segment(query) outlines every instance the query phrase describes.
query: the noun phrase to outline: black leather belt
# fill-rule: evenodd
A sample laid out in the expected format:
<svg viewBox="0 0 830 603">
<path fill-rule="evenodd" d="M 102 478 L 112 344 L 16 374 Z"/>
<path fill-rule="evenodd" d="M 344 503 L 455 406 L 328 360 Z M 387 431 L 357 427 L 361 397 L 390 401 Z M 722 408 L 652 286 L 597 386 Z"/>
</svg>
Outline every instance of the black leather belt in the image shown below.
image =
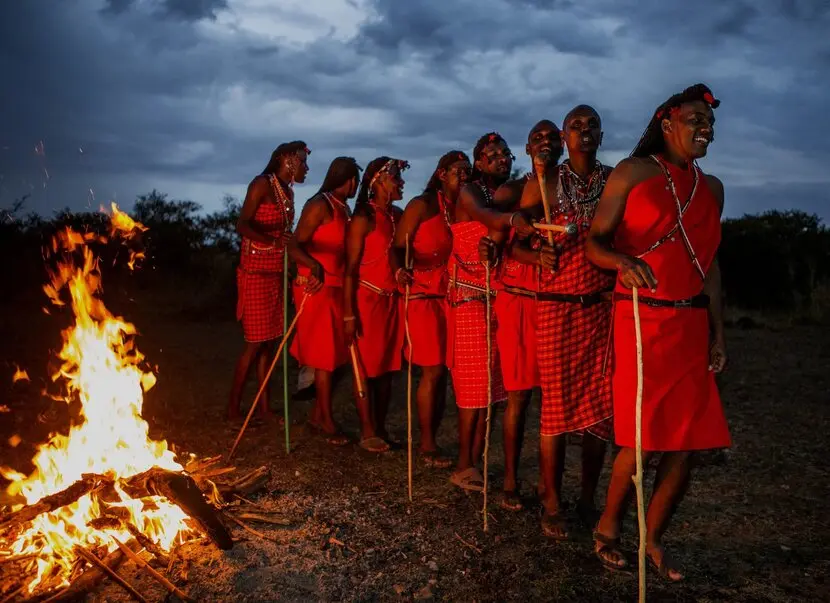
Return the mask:
<svg viewBox="0 0 830 603">
<path fill-rule="evenodd" d="M 604 301 L 611 301 L 611 291 L 602 291 L 592 293 L 579 295 L 558 293 L 540 292 L 537 295 L 537 301 L 551 301 L 571 303 L 577 303 L 586 307 L 591 306 Z"/>
<path fill-rule="evenodd" d="M 707 294 L 698 294 L 691 298 L 679 300 L 668 300 L 639 296 L 637 302 L 654 307 L 679 308 L 708 308 L 711 300 Z M 631 301 L 633 298 L 631 294 L 626 294 L 615 292 L 613 296 L 614 301 Z"/>
<path fill-rule="evenodd" d="M 505 285 L 503 289 L 506 292 L 514 295 L 532 298 L 536 298 L 537 294 L 536 292 L 516 287 L 508 286 Z"/>
</svg>

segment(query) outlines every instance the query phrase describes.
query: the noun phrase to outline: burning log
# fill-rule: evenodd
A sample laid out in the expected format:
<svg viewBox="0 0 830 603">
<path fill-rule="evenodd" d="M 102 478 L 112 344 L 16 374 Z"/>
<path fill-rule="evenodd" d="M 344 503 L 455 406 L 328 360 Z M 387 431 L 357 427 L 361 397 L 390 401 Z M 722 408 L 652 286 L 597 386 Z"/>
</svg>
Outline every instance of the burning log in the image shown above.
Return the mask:
<svg viewBox="0 0 830 603">
<path fill-rule="evenodd" d="M 156 467 L 127 479 L 124 484 L 124 491 L 134 498 L 141 498 L 148 496 L 161 496 L 177 505 L 195 521 L 203 532 L 221 549 L 226 550 L 232 548 L 233 544 L 232 538 L 214 510 L 206 501 L 201 491 L 194 480 L 186 474 L 173 472 Z"/>
<path fill-rule="evenodd" d="M 99 475 L 87 475 L 64 490 L 44 497 L 36 503 L 27 506 L 0 519 L 0 532 L 7 531 L 30 521 L 42 514 L 51 512 L 76 501 L 96 488 L 102 483 L 112 484 L 111 480 Z"/>
<path fill-rule="evenodd" d="M 93 566 L 85 571 L 67 587 L 57 592 L 51 591 L 37 594 L 25 600 L 24 603 L 66 603 L 84 600 L 87 594 L 99 586 L 106 576 L 105 572 L 99 566 Z M 120 550 L 116 549 L 99 562 L 114 571 L 118 569 L 125 559 L 124 555 Z"/>
<path fill-rule="evenodd" d="M 75 549 L 79 555 L 83 557 L 94 566 L 100 570 L 132 596 L 136 600 L 140 603 L 149 603 L 146 599 L 134 589 L 131 585 L 118 575 L 116 571 L 108 566 L 94 555 L 81 546 L 76 546 Z"/>
<path fill-rule="evenodd" d="M 115 538 L 116 544 L 123 553 L 164 587 L 171 593 L 174 594 L 181 600 L 189 603 L 194 601 L 189 596 L 174 585 L 161 574 L 156 571 L 146 562 L 142 559 L 127 546 Z"/>
</svg>

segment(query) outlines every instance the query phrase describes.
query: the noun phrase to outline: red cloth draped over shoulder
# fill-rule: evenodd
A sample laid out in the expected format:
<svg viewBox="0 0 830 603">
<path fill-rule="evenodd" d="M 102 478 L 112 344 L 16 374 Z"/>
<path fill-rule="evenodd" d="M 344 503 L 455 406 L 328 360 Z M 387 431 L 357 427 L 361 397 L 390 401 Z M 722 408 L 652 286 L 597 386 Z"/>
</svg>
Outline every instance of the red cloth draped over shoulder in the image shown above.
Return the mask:
<svg viewBox="0 0 830 603">
<path fill-rule="evenodd" d="M 413 283 L 410 288 L 410 299 L 408 307 L 408 316 L 410 336 L 412 341 L 412 363 L 419 366 L 437 366 L 444 365 L 446 361 L 447 339 L 447 309 L 446 298 L 448 282 L 447 264 L 452 250 L 453 238 L 447 215 L 453 209 L 451 204 L 439 190 L 436 194 L 439 207 L 438 213 L 420 223 L 411 242 L 413 269 Z M 404 345 L 404 356 L 408 358 L 409 346 Z"/>
<path fill-rule="evenodd" d="M 643 388 L 642 421 L 643 449 L 650 451 L 680 451 L 729 447 L 731 440 L 714 375 L 709 369 L 709 323 L 707 309 L 651 307 L 641 303 L 639 307 L 643 347 Z M 678 221 L 678 207 L 665 175 L 657 175 L 636 185 L 628 195 L 624 216 L 615 236 L 615 248 L 624 253 L 642 257 L 650 266 L 658 282 L 656 292 L 641 290 L 640 296 L 674 301 L 688 299 L 703 292 L 703 279 L 693 263 L 680 231 L 666 238 Z M 673 181 L 682 210 L 682 227 L 704 273 L 708 271 L 715 257 L 721 238 L 720 213 L 718 203 L 699 168 L 683 169 L 656 157 Z M 614 357 L 613 386 L 616 442 L 621 446 L 634 447 L 637 376 L 636 345 L 632 301 L 616 301 L 614 317 Z M 618 282 L 616 290 L 624 295 L 632 293 Z M 649 251 L 650 247 L 664 238 L 660 245 Z"/>
<path fill-rule="evenodd" d="M 259 229 L 277 239 L 272 244 L 265 244 L 243 237 L 240 248 L 240 261 L 237 271 L 237 287 L 238 299 L 236 311 L 237 320 L 241 321 L 245 340 L 252 343 L 268 341 L 278 338 L 283 334 L 283 283 L 285 240 L 291 233 L 294 215 L 293 203 L 286 196 L 275 176 L 269 176 L 270 181 L 276 202 L 265 201 L 260 203 L 255 212 L 252 221 Z"/>
<path fill-rule="evenodd" d="M 536 344 L 537 321 L 536 316 L 536 301 L 534 297 L 538 287 L 538 266 L 518 262 L 511 253 L 515 230 L 511 232 L 499 274 L 501 288 L 494 305 L 498 325 L 497 340 L 500 361 L 505 389 L 509 391 L 527 391 L 539 385 L 539 377 Z"/>
<path fill-rule="evenodd" d="M 492 402 L 498 402 L 506 399 L 496 339 L 497 321 L 491 305 L 491 315 L 487 318 L 485 300 L 485 270 L 478 258 L 478 246 L 480 239 L 488 233 L 487 228 L 479 222 L 469 221 L 453 223 L 451 227 L 453 234 L 453 251 L 448 264 L 451 279 L 455 279 L 448 292 L 450 304 L 448 325 L 447 364 L 451 371 L 456 401 L 459 408 L 470 409 L 486 408 L 488 404 L 487 387 L 487 362 L 490 362 L 492 373 Z M 487 341 L 486 332 L 487 320 L 491 321 L 491 357 L 487 358 Z M 491 277 L 492 289 L 496 289 L 497 281 Z"/>
<path fill-rule="evenodd" d="M 345 343 L 343 316 L 342 282 L 345 263 L 345 231 L 349 219 L 345 204 L 327 193 L 323 194 L 332 211 L 332 218 L 328 223 L 320 224 L 316 229 L 306 247 L 306 251 L 322 265 L 325 272 L 325 286 L 318 292 L 307 298 L 303 313 L 298 320 L 290 351 L 300 365 L 322 370 L 332 371 L 349 361 L 349 355 Z M 295 307 L 299 308 L 305 295 L 305 281 L 310 274 L 310 268 L 300 265 L 298 269 L 298 276 L 293 285 Z"/>
<path fill-rule="evenodd" d="M 375 227 L 366 237 L 359 273 L 360 285 L 356 291 L 358 317 L 363 331 L 357 341 L 358 353 L 362 367 L 367 377 L 374 378 L 400 369 L 404 333 L 402 317 L 399 310 L 397 285 L 390 261 L 390 252 L 394 236 L 395 226 L 391 212 L 373 204 Z"/>
</svg>

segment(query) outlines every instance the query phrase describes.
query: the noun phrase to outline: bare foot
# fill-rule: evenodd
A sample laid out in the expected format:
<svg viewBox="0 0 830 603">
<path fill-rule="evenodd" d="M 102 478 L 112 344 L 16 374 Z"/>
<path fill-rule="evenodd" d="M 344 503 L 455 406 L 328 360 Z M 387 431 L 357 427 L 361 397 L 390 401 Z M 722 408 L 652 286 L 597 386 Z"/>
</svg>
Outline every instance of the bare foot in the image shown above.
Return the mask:
<svg viewBox="0 0 830 603">
<path fill-rule="evenodd" d="M 647 547 L 646 555 L 650 566 L 657 570 L 658 574 L 665 579 L 674 582 L 678 582 L 684 579 L 684 575 L 679 570 L 676 563 L 672 557 L 662 546 L 656 545 Z"/>
</svg>

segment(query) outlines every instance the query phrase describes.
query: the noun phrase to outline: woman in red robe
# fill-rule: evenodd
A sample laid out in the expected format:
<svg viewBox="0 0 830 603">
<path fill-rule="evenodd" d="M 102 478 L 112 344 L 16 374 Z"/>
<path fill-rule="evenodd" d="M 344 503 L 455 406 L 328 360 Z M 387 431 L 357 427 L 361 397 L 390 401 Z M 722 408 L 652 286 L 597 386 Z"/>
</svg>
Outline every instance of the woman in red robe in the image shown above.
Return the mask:
<svg viewBox="0 0 830 603">
<path fill-rule="evenodd" d="M 721 302 L 720 272 L 716 256 L 721 237 L 720 218 L 723 206 L 723 185 L 716 177 L 702 173 L 695 161 L 705 155 L 714 135 L 714 113 L 719 103 L 707 87 L 699 83 L 670 98 L 658 108 L 631 157 L 620 162 L 605 186 L 592 226 L 587 249 L 589 259 L 602 268 L 618 270 L 613 331 L 614 364 L 612 378 L 616 443 L 623 448 L 615 459 L 604 512 L 595 531 L 595 551 L 602 564 L 611 569 L 625 568 L 627 563 L 619 548 L 619 534 L 636 467 L 635 438 L 635 414 L 637 383 L 637 353 L 631 288 L 638 287 L 643 352 L 642 443 L 645 464 L 654 453 L 662 452 L 647 513 L 647 555 L 650 563 L 666 580 L 679 581 L 684 576 L 661 542 L 673 513 L 688 488 L 694 451 L 728 447 L 732 443 L 715 379 L 725 366 L 726 358 Z"/>
<path fill-rule="evenodd" d="M 488 404 L 506 400 L 496 339 L 497 323 L 492 301 L 499 282 L 491 271 L 490 315 L 487 314 L 486 291 L 486 272 L 479 241 L 493 231 L 506 231 L 512 226 L 523 236 L 528 236 L 535 231 L 520 214 L 502 213 L 494 209 L 493 196 L 496 189 L 509 178 L 513 156 L 506 142 L 498 133 L 492 132 L 483 136 L 478 140 L 473 152 L 474 166 L 470 183 L 463 187 L 452 216 L 448 216 L 453 235 L 453 247 L 448 266 L 450 276 L 447 356 L 446 363 L 451 372 L 456 402 L 459 414 L 459 457 L 450 481 L 461 489 L 483 491 L 483 477 L 477 466 L 482 457 L 486 430 L 486 415 Z M 488 322 L 490 327 L 490 342 L 487 338 Z M 488 383 L 488 363 L 491 378 Z M 483 258 L 487 262 L 486 249 Z"/>
<path fill-rule="evenodd" d="M 332 377 L 334 370 L 349 361 L 343 324 L 343 299 L 342 288 L 345 264 L 345 235 L 350 216 L 347 200 L 357 193 L 360 168 L 352 157 L 338 157 L 331 164 L 319 192 L 305 203 L 294 237 L 289 244 L 289 253 L 298 266 L 298 274 L 293 286 L 295 307 L 299 309 L 305 299 L 304 309 L 297 322 L 296 331 L 290 350 L 301 366 L 314 367 L 316 398 L 309 420 L 309 426 L 324 433 L 331 444 L 344 445 L 350 440 L 338 430 L 332 415 Z"/>
<path fill-rule="evenodd" d="M 444 410 L 446 391 L 447 306 L 446 299 L 448 281 L 447 264 L 452 250 L 453 240 L 449 217 L 452 213 L 461 188 L 469 180 L 471 165 L 466 153 L 454 150 L 442 156 L 423 193 L 413 198 L 407 205 L 395 234 L 395 245 L 400 266 L 405 264 L 407 240 L 409 244 L 413 269 L 400 271 L 411 284 L 408 311 L 409 329 L 412 342 L 412 363 L 422 370 L 416 393 L 420 433 L 420 456 L 428 466 L 446 468 L 452 465 L 451 459 L 443 455 L 437 445 L 436 436 Z M 404 354 L 407 359 L 410 352 L 409 347 L 404 345 Z"/>
<path fill-rule="evenodd" d="M 392 378 L 400 368 L 405 325 L 399 312 L 397 275 L 399 267 L 397 257 L 392 248 L 400 210 L 391 204 L 402 197 L 404 183 L 402 172 L 409 166 L 406 161 L 380 156 L 369 163 L 364 173 L 353 216 L 346 233 L 346 262 L 343 295 L 346 346 L 354 346 L 361 376 L 365 380 L 366 398 L 355 396 L 361 427 L 360 446 L 369 452 L 384 452 L 390 449 L 385 423 L 391 396 Z"/>
<path fill-rule="evenodd" d="M 265 377 L 277 339 L 283 335 L 283 300 L 284 256 L 287 242 L 292 233 L 294 218 L 294 203 L 293 182 L 304 183 L 308 168 L 306 161 L 309 151 L 302 140 L 282 144 L 275 149 L 267 166 L 249 185 L 237 225 L 237 232 L 241 235 L 240 262 L 237 271 L 237 287 L 238 291 L 237 320 L 241 321 L 246 344 L 236 366 L 229 400 L 228 415 L 233 419 L 240 415 L 241 397 L 252 363 L 256 360 L 258 381 L 260 386 Z M 269 403 L 269 390 L 266 386 L 259 402 L 259 415 L 264 418 L 270 416 Z"/>
</svg>

